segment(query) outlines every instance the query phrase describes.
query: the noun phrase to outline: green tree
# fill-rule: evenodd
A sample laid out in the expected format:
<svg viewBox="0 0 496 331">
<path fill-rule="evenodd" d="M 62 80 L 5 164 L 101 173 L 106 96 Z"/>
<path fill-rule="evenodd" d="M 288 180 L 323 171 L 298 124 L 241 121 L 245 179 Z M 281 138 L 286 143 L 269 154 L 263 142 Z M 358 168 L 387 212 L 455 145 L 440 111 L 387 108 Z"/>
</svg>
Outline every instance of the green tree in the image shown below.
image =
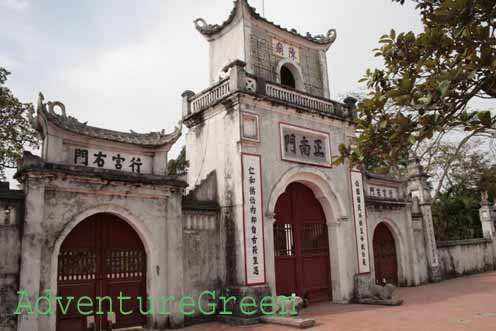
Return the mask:
<svg viewBox="0 0 496 331">
<path fill-rule="evenodd" d="M 496 35 L 496 0 L 415 0 L 422 19 L 424 31 L 420 33 L 409 32 L 397 33 L 393 30 L 379 39 L 380 46 L 375 50 L 375 56 L 382 58 L 384 65 L 381 69 L 369 69 L 361 81 L 366 83 L 368 94 L 358 103 L 357 114 L 358 137 L 352 146 L 340 145 L 341 157 L 339 161 L 349 158 L 354 163 L 363 162 L 372 156 L 376 167 L 392 168 L 405 161 L 409 152 L 417 150 L 422 144 L 454 130 L 464 133 L 460 140 L 467 142 L 471 137 L 483 134 L 496 135 L 496 117 L 489 111 L 471 111 L 467 105 L 476 98 L 496 98 Z"/>
<path fill-rule="evenodd" d="M 480 141 L 475 140 L 458 150 L 457 144 L 442 143 L 436 157 L 430 166 L 430 171 L 435 175 L 431 178 L 435 183 L 442 175 L 445 179 L 442 189 L 433 205 L 433 218 L 436 234 L 439 240 L 448 240 L 474 238 L 482 236 L 479 215 L 481 192 L 487 191 L 492 199 L 496 196 L 496 164 L 491 156 L 483 149 Z M 451 165 L 446 173 L 444 167 L 448 159 Z"/>
<path fill-rule="evenodd" d="M 16 168 L 16 161 L 22 157 L 23 150 L 27 147 L 34 148 L 38 148 L 39 140 L 37 134 L 30 124 L 26 116 L 27 111 L 34 106 L 19 101 L 5 84 L 7 77 L 10 73 L 5 69 L 0 67 L 0 179 L 5 179 L 5 168 Z"/>
<path fill-rule="evenodd" d="M 167 166 L 168 171 L 168 175 L 174 176 L 183 175 L 187 172 L 187 168 L 189 167 L 189 162 L 186 158 L 186 153 L 185 146 L 183 146 L 177 158 L 169 160 Z"/>
<path fill-rule="evenodd" d="M 443 241 L 448 240 L 456 240 L 478 238 L 482 238 L 482 232 L 480 220 L 479 221 L 478 200 L 467 194 L 454 194 L 448 191 L 441 194 L 438 200 L 433 204 L 432 208 L 433 222 L 437 240 Z"/>
</svg>

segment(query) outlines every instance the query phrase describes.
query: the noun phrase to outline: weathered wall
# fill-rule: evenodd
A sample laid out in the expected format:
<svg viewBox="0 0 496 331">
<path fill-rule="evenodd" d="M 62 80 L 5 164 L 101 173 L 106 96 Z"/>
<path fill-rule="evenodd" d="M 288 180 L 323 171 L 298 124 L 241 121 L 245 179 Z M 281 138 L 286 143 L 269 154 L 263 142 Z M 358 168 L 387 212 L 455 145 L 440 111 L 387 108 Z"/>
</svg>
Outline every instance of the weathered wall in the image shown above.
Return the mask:
<svg viewBox="0 0 496 331">
<path fill-rule="evenodd" d="M 222 69 L 227 65 L 235 60 L 240 60 L 245 61 L 245 53 L 244 26 L 242 20 L 237 20 L 237 22 L 227 29 L 216 39 L 211 41 L 209 50 L 210 58 L 210 67 L 209 76 L 211 85 L 218 81 L 222 73 Z"/>
<path fill-rule="evenodd" d="M 262 171 L 264 215 L 269 215 L 274 212 L 272 202 L 277 201 L 277 189 L 282 185 L 289 185 L 292 180 L 302 182 L 313 189 L 314 193 L 322 203 L 333 204 L 334 208 L 326 214 L 329 232 L 330 261 L 333 293 L 333 301 L 338 302 L 346 302 L 350 300 L 353 294 L 353 276 L 357 273 L 356 248 L 355 241 L 346 239 L 355 237 L 350 187 L 350 177 L 349 168 L 342 166 L 330 168 L 285 161 L 281 159 L 281 152 L 280 123 L 286 123 L 327 133 L 330 135 L 331 151 L 332 156 L 337 152 L 339 144 L 345 143 L 347 138 L 352 134 L 352 128 L 347 123 L 307 113 L 298 113 L 294 110 L 285 107 L 243 96 L 240 111 L 258 115 L 260 128 L 260 143 L 254 143 L 243 141 L 241 152 L 262 155 Z M 265 245 L 267 280 L 274 289 L 275 277 L 271 272 L 275 267 L 273 248 L 274 243 L 270 241 L 272 228 L 269 217 L 265 217 Z M 320 180 L 327 190 L 319 192 L 316 187 L 320 185 Z M 241 184 L 236 189 L 241 191 Z"/>
<path fill-rule="evenodd" d="M 255 21 L 251 21 L 251 27 L 247 28 L 248 37 L 246 37 L 249 42 L 250 54 L 247 55 L 248 71 L 253 67 L 253 74 L 268 81 L 277 82 L 277 78 L 279 74 L 276 69 L 281 58 L 273 54 L 272 43 L 272 38 L 276 38 L 281 39 L 281 32 L 276 33 L 265 28 Z M 327 65 L 325 62 L 325 56 L 320 56 L 320 51 L 307 47 L 295 40 L 290 40 L 291 44 L 300 48 L 300 61 L 299 65 L 302 72 L 306 92 L 316 96 L 327 97 L 327 77 L 323 76 L 327 74 Z"/>
<path fill-rule="evenodd" d="M 225 284 L 225 278 L 221 267 L 224 256 L 222 252 L 225 240 L 220 231 L 218 195 L 217 190 L 217 172 L 211 172 L 201 183 L 192 189 L 187 196 L 183 197 L 182 207 L 183 211 L 182 220 L 183 238 L 184 244 L 183 248 L 184 294 L 199 298 L 206 311 L 211 310 L 207 307 L 209 296 L 200 296 L 203 291 L 215 291 L 218 295 Z M 199 317 L 200 313 L 197 309 L 195 316 L 186 317 L 186 322 L 204 319 L 205 315 Z"/>
<path fill-rule="evenodd" d="M 38 174 L 42 179 L 28 177 L 25 182 L 27 216 L 23 242 L 33 240 L 33 245 L 23 245 L 20 286 L 31 296 L 36 297 L 41 290 L 50 289 L 55 293 L 57 286 L 57 253 L 65 237 L 79 222 L 96 213 L 111 213 L 128 222 L 136 231 L 142 240 L 147 254 L 147 294 L 156 297 L 165 293 L 179 297 L 183 296 L 183 264 L 182 215 L 181 206 L 182 188 L 157 183 L 147 185 L 79 176 L 75 177 L 51 175 L 42 176 L 43 170 Z M 55 329 L 55 316 L 22 316 L 19 323 L 21 331 L 35 330 L 46 331 Z M 170 311 L 174 312 L 170 318 L 171 325 L 182 325 L 183 317 L 178 313 L 178 307 L 176 303 L 170 307 Z M 154 316 L 149 318 L 149 325 L 160 328 L 167 325 L 167 316 Z"/>
<path fill-rule="evenodd" d="M 11 331 L 15 330 L 16 324 L 16 316 L 13 314 L 15 310 L 17 302 L 17 295 L 19 276 L 20 249 L 21 245 L 20 235 L 22 230 L 23 208 L 23 195 L 21 191 L 13 190 L 9 190 L 8 183 L 0 183 L 0 331 Z"/>
<path fill-rule="evenodd" d="M 369 240 L 371 267 L 371 272 L 375 277 L 375 266 L 373 246 L 374 233 L 376 228 L 380 223 L 384 223 L 392 233 L 395 241 L 398 270 L 398 281 L 400 286 L 411 286 L 419 284 L 417 268 L 415 263 L 417 259 L 414 243 L 414 238 L 411 223 L 411 215 L 408 207 L 390 210 L 384 209 L 382 210 L 371 207 L 367 207 Z"/>
<path fill-rule="evenodd" d="M 419 284 L 424 284 L 429 282 L 429 275 L 428 266 L 427 253 L 425 243 L 425 237 L 421 215 L 415 212 L 412 216 L 412 220 L 414 235 L 414 246 L 413 248 L 416 252 L 416 256 L 415 263 L 417 266 L 418 278 Z"/>
<path fill-rule="evenodd" d="M 444 279 L 489 271 L 496 270 L 496 243 L 490 241 L 485 239 L 473 239 L 469 240 L 462 240 L 442 242 L 438 242 L 437 244 L 441 274 Z"/>
<path fill-rule="evenodd" d="M 217 188 L 218 202 L 220 206 L 219 230 L 223 239 L 220 248 L 224 255 L 220 258 L 218 267 L 221 278 L 231 285 L 241 284 L 244 280 L 243 263 L 243 253 L 240 249 L 243 237 L 241 224 L 236 224 L 236 219 L 242 217 L 241 192 L 241 161 L 239 151 L 240 134 L 239 123 L 239 112 L 233 111 L 230 107 L 227 111 L 224 105 L 218 104 L 205 115 L 209 119 L 191 128 L 186 135 L 186 154 L 190 165 L 187 176 L 190 190 L 196 187 L 211 173 L 215 171 L 217 175 Z"/>
<path fill-rule="evenodd" d="M 184 264 L 184 294 L 198 298 L 203 291 L 216 291 L 218 294 L 225 284 L 221 276 L 219 267 L 221 257 L 220 250 L 221 240 L 217 213 L 201 211 L 185 210 L 183 213 L 183 228 L 184 244 L 183 248 Z M 201 304 L 208 310 L 207 305 L 208 301 L 204 299 L 209 297 L 202 297 Z M 200 316 L 200 312 L 196 310 L 196 317 Z"/>
</svg>

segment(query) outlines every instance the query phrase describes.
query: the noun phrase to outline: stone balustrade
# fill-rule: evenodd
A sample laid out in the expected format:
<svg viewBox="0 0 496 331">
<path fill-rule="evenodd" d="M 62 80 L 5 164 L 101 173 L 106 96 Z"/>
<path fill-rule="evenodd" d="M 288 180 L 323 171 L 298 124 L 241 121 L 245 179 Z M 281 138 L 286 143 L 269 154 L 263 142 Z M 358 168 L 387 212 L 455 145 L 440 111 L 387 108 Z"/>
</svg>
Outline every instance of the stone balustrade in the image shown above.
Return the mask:
<svg viewBox="0 0 496 331">
<path fill-rule="evenodd" d="M 286 103 L 318 112 L 340 116 L 344 116 L 348 115 L 348 110 L 345 106 L 333 101 L 314 97 L 285 87 L 274 83 L 267 83 L 265 92 L 267 96 L 282 101 Z"/>
<path fill-rule="evenodd" d="M 195 96 L 191 101 L 191 109 L 192 113 L 195 113 L 205 109 L 216 103 L 219 100 L 228 95 L 231 91 L 229 81 L 228 79 L 224 79 L 214 86 L 200 94 Z"/>
<path fill-rule="evenodd" d="M 230 72 L 228 77 L 220 81 L 211 87 L 197 94 L 191 91 L 187 91 L 183 93 L 183 119 L 187 118 L 192 115 L 200 112 L 212 106 L 226 97 L 235 92 L 244 92 L 250 94 L 255 94 L 260 97 L 264 97 L 273 101 L 305 110 L 350 121 L 354 121 L 354 116 L 352 108 L 350 105 L 316 96 L 300 91 L 283 86 L 274 82 L 267 82 L 247 73 L 244 69 L 244 63 L 236 60 L 234 63 L 226 67 Z"/>
</svg>

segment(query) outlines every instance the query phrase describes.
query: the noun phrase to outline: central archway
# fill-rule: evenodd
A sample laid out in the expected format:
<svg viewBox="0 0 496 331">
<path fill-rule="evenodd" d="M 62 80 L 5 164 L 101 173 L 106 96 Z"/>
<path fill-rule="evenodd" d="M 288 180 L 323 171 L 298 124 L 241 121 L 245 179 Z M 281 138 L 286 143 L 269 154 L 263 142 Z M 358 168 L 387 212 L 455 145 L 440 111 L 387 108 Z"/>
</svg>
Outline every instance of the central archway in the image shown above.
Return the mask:
<svg viewBox="0 0 496 331">
<path fill-rule="evenodd" d="M 127 222 L 112 214 L 100 213 L 89 217 L 74 227 L 61 244 L 60 251 L 58 255 L 57 280 L 57 295 L 64 298 L 73 297 L 76 303 L 80 297 L 86 296 L 92 299 L 94 306 L 87 309 L 97 313 L 100 308 L 96 298 L 111 298 L 112 308 L 108 299 L 102 300 L 102 312 L 115 311 L 115 318 L 104 314 L 93 314 L 89 316 L 83 316 L 77 309 L 76 305 L 71 305 L 65 314 L 57 312 L 57 331 L 73 331 L 86 330 L 93 321 L 96 330 L 108 330 L 108 320 L 114 320 L 113 328 L 123 328 L 141 326 L 146 325 L 146 316 L 140 313 L 137 297 L 141 297 L 146 304 L 146 281 L 147 255 L 141 239 L 133 228 Z M 123 303 L 121 311 L 118 298 L 121 292 L 123 297 L 131 297 Z M 128 315 L 120 313 L 132 310 L 133 313 Z"/>
<path fill-rule="evenodd" d="M 278 295 L 290 295 L 294 293 L 312 302 L 331 301 L 332 295 L 329 249 L 329 243 L 326 218 L 321 205 L 310 188 L 300 183 L 292 183 L 287 187 L 285 192 L 278 198 L 275 209 L 274 238 L 275 271 L 276 277 L 276 290 Z"/>
</svg>

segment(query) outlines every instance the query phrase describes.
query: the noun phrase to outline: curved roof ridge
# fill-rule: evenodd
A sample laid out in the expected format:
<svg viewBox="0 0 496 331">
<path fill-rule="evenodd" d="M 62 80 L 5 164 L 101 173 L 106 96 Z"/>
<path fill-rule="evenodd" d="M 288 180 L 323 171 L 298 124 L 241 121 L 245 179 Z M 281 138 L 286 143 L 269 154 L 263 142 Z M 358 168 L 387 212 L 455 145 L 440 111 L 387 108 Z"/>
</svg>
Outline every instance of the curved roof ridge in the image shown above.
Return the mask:
<svg viewBox="0 0 496 331">
<path fill-rule="evenodd" d="M 182 123 L 180 122 L 173 132 L 166 134 L 164 130 L 155 132 L 143 133 L 138 133 L 131 130 L 128 132 L 124 132 L 96 127 L 87 125 L 87 122 L 80 122 L 77 118 L 66 115 L 65 106 L 60 102 L 51 102 L 43 103 L 44 99 L 43 94 L 39 93 L 39 97 L 36 117 L 34 117 L 34 111 L 32 108 L 29 116 L 32 124 L 39 133 L 44 134 L 44 124 L 45 120 L 62 129 L 78 134 L 94 138 L 128 144 L 136 145 L 149 148 L 158 147 L 175 143 L 182 133 Z M 54 110 L 55 105 L 61 108 L 61 114 L 57 114 Z"/>
<path fill-rule="evenodd" d="M 221 24 L 209 24 L 202 18 L 198 18 L 194 20 L 195 28 L 203 35 L 209 37 L 218 34 L 225 28 L 232 23 L 235 17 L 238 6 L 245 4 L 250 15 L 256 19 L 269 24 L 283 31 L 291 34 L 295 36 L 320 45 L 331 45 L 335 40 L 337 35 L 335 29 L 330 29 L 325 36 L 321 34 L 313 36 L 309 33 L 305 35 L 300 34 L 296 29 L 287 29 L 267 19 L 259 14 L 254 7 L 250 6 L 247 0 L 235 0 L 233 9 L 231 11 L 227 19 Z"/>
</svg>

